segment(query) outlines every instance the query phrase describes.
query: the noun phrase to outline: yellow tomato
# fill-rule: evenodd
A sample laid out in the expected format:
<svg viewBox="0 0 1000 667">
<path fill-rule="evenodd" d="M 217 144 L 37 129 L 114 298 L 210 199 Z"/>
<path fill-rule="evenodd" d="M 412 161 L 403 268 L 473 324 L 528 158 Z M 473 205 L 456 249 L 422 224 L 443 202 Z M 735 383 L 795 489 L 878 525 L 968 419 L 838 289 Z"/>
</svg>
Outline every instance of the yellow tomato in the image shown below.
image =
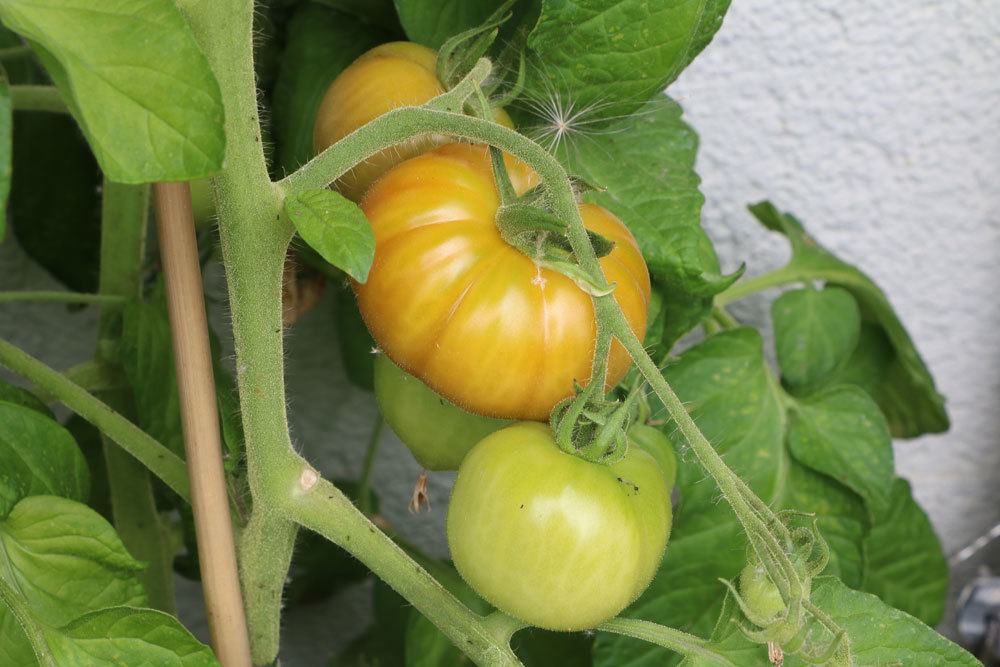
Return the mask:
<svg viewBox="0 0 1000 667">
<path fill-rule="evenodd" d="M 375 257 L 367 283 L 355 285 L 362 314 L 376 341 L 393 361 L 455 404 L 478 414 L 511 419 L 546 420 L 554 404 L 573 393 L 573 381 L 585 384 L 590 375 L 596 336 L 592 299 L 569 278 L 540 266 L 503 240 L 493 222 L 499 203 L 487 150 L 482 146 L 452 143 L 399 164 L 373 185 L 361 205 L 377 237 Z M 647 269 L 635 239 L 624 225 L 606 209 L 590 204 L 579 207 L 587 227 L 616 243 L 613 251 L 599 261 L 609 281 L 617 284 L 614 293 L 631 327 L 641 336 L 645 328 L 650 289 Z M 627 353 L 615 342 L 610 358 L 607 385 L 612 386 L 622 378 L 630 363 Z M 538 181 L 536 175 L 520 162 L 507 159 L 514 188 L 521 194 Z"/>
<path fill-rule="evenodd" d="M 437 53 L 431 49 L 411 42 L 393 42 L 380 45 L 363 54 L 342 72 L 329 86 L 319 108 L 314 129 L 314 150 L 318 153 L 358 128 L 385 113 L 399 107 L 421 105 L 445 91 L 436 76 Z M 337 189 L 349 199 L 358 201 L 370 185 L 382 174 L 396 164 L 453 139 L 442 135 L 423 135 L 376 154 L 350 171 L 336 183 Z M 495 114 L 496 121 L 512 128 L 510 118 L 501 108 Z"/>
</svg>

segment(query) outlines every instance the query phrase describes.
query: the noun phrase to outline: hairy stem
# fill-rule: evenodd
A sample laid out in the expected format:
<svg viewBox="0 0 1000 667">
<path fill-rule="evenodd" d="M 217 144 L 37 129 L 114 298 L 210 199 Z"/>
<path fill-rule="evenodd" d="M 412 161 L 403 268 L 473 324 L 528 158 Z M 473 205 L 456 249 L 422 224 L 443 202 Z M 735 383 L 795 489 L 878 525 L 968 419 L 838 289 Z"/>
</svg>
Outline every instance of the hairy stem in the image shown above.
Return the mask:
<svg viewBox="0 0 1000 667">
<path fill-rule="evenodd" d="M 103 453 L 107 471 L 114 525 L 128 551 L 147 565 L 140 575 L 152 607 L 170 613 L 175 610 L 171 548 L 168 533 L 157 511 L 150 474 L 143 464 L 106 435 L 102 433 Z M 99 294 L 126 299 L 139 298 L 141 293 L 141 271 L 144 258 L 149 198 L 149 186 L 124 185 L 105 180 L 102 200 L 101 254 L 99 284 Z M 121 308 L 105 305 L 101 310 L 95 359 L 100 364 L 120 368 L 118 351 L 122 332 Z M 122 388 L 102 393 L 101 397 L 113 408 L 126 413 L 134 408 L 130 389 Z"/>
<path fill-rule="evenodd" d="M 90 423 L 116 443 L 185 500 L 189 499 L 189 485 L 183 460 L 120 414 L 57 371 L 8 342 L 0 339 L 0 364 L 29 381 L 46 395 L 53 398 Z"/>
<path fill-rule="evenodd" d="M 601 624 L 597 629 L 638 639 L 664 647 L 686 657 L 697 659 L 700 664 L 710 664 L 725 667 L 737 667 L 737 665 L 721 654 L 709 648 L 705 640 L 672 628 L 646 621 L 619 617 Z"/>
</svg>

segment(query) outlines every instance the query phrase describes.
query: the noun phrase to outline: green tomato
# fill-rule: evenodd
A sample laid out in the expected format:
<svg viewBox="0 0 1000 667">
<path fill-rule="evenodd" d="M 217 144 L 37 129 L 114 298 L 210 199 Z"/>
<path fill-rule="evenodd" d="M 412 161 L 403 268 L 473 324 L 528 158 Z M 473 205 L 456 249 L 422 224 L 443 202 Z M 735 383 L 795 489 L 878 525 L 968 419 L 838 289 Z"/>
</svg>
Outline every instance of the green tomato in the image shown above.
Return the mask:
<svg viewBox="0 0 1000 667">
<path fill-rule="evenodd" d="M 753 560 L 745 566 L 740 574 L 739 587 L 740 594 L 750 612 L 762 619 L 769 620 L 784 612 L 786 608 L 785 603 L 776 584 L 772 581 L 763 565 Z M 808 598 L 810 594 L 811 583 L 809 578 L 803 578 L 804 588 L 804 595 Z"/>
<path fill-rule="evenodd" d="M 669 440 L 660 430 L 644 424 L 636 423 L 629 428 L 628 435 L 631 443 L 637 445 L 650 454 L 659 464 L 669 489 L 673 488 L 676 482 L 677 468 L 676 456 Z"/>
<path fill-rule="evenodd" d="M 471 450 L 462 463 L 451 497 L 447 520 L 448 542 L 456 568 L 475 591 L 497 608 L 532 625 L 551 630 L 571 631 L 591 628 L 618 614 L 646 588 L 662 560 L 672 520 L 669 491 L 657 461 L 640 447 L 630 448 L 624 460 L 609 466 L 589 462 L 559 450 L 547 425 L 524 421 L 487 436 Z"/>
<path fill-rule="evenodd" d="M 468 451 L 484 437 L 508 425 L 510 421 L 483 417 L 466 411 L 445 400 L 416 378 L 402 370 L 383 354 L 378 354 L 374 364 L 374 389 L 381 412 L 386 422 L 409 449 L 421 466 L 428 470 L 457 470 Z"/>
</svg>

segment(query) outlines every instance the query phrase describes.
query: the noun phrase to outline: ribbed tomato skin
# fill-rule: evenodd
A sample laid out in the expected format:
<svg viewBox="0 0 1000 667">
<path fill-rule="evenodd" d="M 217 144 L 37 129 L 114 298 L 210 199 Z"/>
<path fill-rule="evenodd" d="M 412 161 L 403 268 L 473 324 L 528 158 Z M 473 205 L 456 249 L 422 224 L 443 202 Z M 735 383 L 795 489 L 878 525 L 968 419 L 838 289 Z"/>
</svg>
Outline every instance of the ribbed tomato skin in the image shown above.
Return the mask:
<svg viewBox="0 0 1000 667">
<path fill-rule="evenodd" d="M 437 53 L 428 47 L 410 42 L 390 42 L 378 46 L 364 53 L 335 78 L 327 90 L 318 110 L 313 135 L 314 152 L 318 153 L 365 124 L 394 109 L 405 106 L 418 106 L 445 92 L 436 75 Z M 335 187 L 350 200 L 359 201 L 372 183 L 391 167 L 436 146 L 453 141 L 451 137 L 438 134 L 428 134 L 415 137 L 377 153 L 356 166 L 335 183 Z M 504 109 L 494 109 L 495 121 L 509 127 L 514 126 Z"/>
<path fill-rule="evenodd" d="M 447 521 L 448 542 L 456 568 L 477 593 L 499 609 L 533 625 L 551 630 L 570 631 L 591 628 L 618 614 L 647 587 L 660 564 L 667 543 L 672 519 L 669 491 L 658 463 L 641 447 L 630 447 L 624 460 L 610 466 L 591 463 L 558 449 L 546 425 L 522 422 L 485 437 L 468 454 L 460 467 L 449 505 Z"/>
<path fill-rule="evenodd" d="M 546 420 L 555 403 L 573 393 L 573 381 L 585 384 L 591 372 L 596 336 L 592 299 L 569 278 L 541 267 L 502 239 L 493 221 L 499 204 L 487 150 L 482 146 L 452 143 L 399 164 L 372 186 L 361 205 L 376 235 L 375 259 L 366 283 L 355 285 L 362 315 L 377 342 L 393 361 L 449 400 L 472 412 L 498 418 Z M 615 242 L 615 249 L 599 261 L 632 328 L 641 337 L 645 329 L 650 290 L 649 275 L 637 243 L 626 227 L 605 208 L 589 204 L 580 206 L 585 225 Z M 612 387 L 625 375 L 631 360 L 616 342 L 610 355 L 607 385 Z M 524 164 L 507 161 L 515 189 L 522 193 L 538 182 L 536 176 Z"/>
</svg>

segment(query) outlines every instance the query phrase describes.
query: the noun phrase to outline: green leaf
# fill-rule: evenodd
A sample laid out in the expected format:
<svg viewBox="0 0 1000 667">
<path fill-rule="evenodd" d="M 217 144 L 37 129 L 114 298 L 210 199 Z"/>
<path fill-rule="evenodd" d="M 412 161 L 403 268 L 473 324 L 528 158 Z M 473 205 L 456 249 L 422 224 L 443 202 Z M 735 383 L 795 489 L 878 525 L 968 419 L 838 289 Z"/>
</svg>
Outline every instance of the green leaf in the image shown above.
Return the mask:
<svg viewBox="0 0 1000 667">
<path fill-rule="evenodd" d="M 343 270 L 358 282 L 365 283 L 375 254 L 375 238 L 367 219 L 358 206 L 338 193 L 328 189 L 315 189 L 290 196 L 285 200 L 284 209 L 302 239 L 325 260 L 334 266 Z"/>
<path fill-rule="evenodd" d="M 181 11 L 172 0 L 149 0 L 139 3 L 126 0 L 112 0 L 96 5 L 89 0 L 55 0 L 42 4 L 29 0 L 10 0 L 0 5 L 0 16 L 8 27 L 28 38 L 82 128 L 106 176 L 115 182 L 128 183 L 193 179 L 211 175 L 221 169 L 224 153 L 223 107 L 218 84 Z"/>
<path fill-rule="evenodd" d="M 879 516 L 888 510 L 894 475 L 893 453 L 891 439 L 886 422 L 878 407 L 868 395 L 858 388 L 849 386 L 838 386 L 823 390 L 800 401 L 789 412 L 788 440 L 791 453 L 801 463 L 838 481 L 854 491 L 865 500 L 873 516 Z"/>
<path fill-rule="evenodd" d="M 11 403 L 32 409 L 47 417 L 54 418 L 53 414 L 46 404 L 39 399 L 36 395 L 27 390 L 11 384 L 0 378 L 0 401 Z"/>
<path fill-rule="evenodd" d="M 128 554 L 112 526 L 100 515 L 80 503 L 52 496 L 32 496 L 21 501 L 0 525 L 0 577 L 21 593 L 38 622 L 56 627 L 65 624 L 85 612 L 113 605 L 137 605 L 146 603 L 146 595 L 136 574 L 143 566 Z M 32 653 L 30 647 L 9 610 L 0 604 L 0 662 L 6 665 L 25 664 L 24 659 Z"/>
<path fill-rule="evenodd" d="M 355 296 L 350 289 L 346 288 L 337 291 L 335 302 L 335 320 L 341 360 L 348 380 L 360 388 L 370 391 L 374 390 L 373 382 L 375 350 L 377 346 L 362 318 Z"/>
<path fill-rule="evenodd" d="M 133 394 L 137 424 L 158 441 L 179 456 L 184 457 L 184 444 L 180 416 L 179 398 L 172 346 L 172 338 L 162 285 L 152 293 L 148 301 L 134 301 L 127 303 L 123 311 L 122 333 L 120 345 L 120 359 Z"/>
<path fill-rule="evenodd" d="M 897 664 L 916 667 L 943 667 L 948 665 L 974 667 L 982 665 L 973 656 L 909 614 L 892 608 L 873 595 L 850 589 L 836 578 L 824 576 L 814 580 L 812 601 L 845 629 L 849 637 L 854 665 L 880 665 Z M 786 660 L 786 665 L 795 666 L 804 664 L 800 659 Z"/>
<path fill-rule="evenodd" d="M 172 616 L 159 611 L 122 606 L 99 610 L 85 615 L 59 630 L 47 628 L 43 630 L 46 641 L 58 665 L 86 665 L 90 667 L 117 667 L 121 665 L 170 665 L 174 667 L 217 667 L 219 664 L 209 647 L 201 643 Z"/>
<path fill-rule="evenodd" d="M 434 49 L 440 48 L 448 38 L 465 30 L 481 25 L 502 4 L 504 0 L 394 0 L 400 21 L 409 39 Z"/>
<path fill-rule="evenodd" d="M 819 383 L 845 364 L 857 345 L 860 329 L 860 312 L 856 301 L 850 293 L 836 286 L 820 290 L 802 289 L 785 292 L 771 306 L 776 352 L 784 383 L 793 387 L 808 387 Z"/>
<path fill-rule="evenodd" d="M 9 222 L 18 242 L 29 256 L 70 289 L 85 292 L 97 291 L 100 246 L 101 188 L 102 178 L 97 163 L 72 119 L 64 115 L 21 111 L 14 114 L 13 167 L 9 212 Z"/>
<path fill-rule="evenodd" d="M 739 273 L 723 277 L 715 250 L 701 226 L 701 210 L 704 198 L 699 189 L 700 180 L 694 169 L 698 146 L 698 135 L 683 119 L 681 106 L 665 96 L 660 96 L 645 105 L 636 115 L 619 122 L 606 132 L 566 136 L 557 153 L 570 171 L 608 188 L 604 191 L 585 193 L 584 200 L 602 205 L 624 221 L 636 238 L 647 262 L 654 285 L 663 290 L 667 316 L 663 332 L 664 345 L 668 347 L 697 323 L 711 309 L 711 297 L 726 288 L 739 277 Z"/>
<path fill-rule="evenodd" d="M 821 280 L 830 285 L 842 287 L 853 295 L 860 306 L 862 320 L 876 326 L 888 341 L 880 375 L 867 378 L 866 388 L 879 405 L 886 417 L 894 437 L 913 437 L 926 433 L 942 432 L 949 428 L 949 420 L 944 405 L 944 397 L 938 393 L 928 369 L 918 353 L 914 344 L 882 290 L 866 275 L 854 267 L 839 260 L 808 235 L 800 222 L 790 214 L 780 212 L 768 201 L 750 206 L 750 211 L 764 226 L 787 236 L 792 246 L 792 259 L 783 271 L 793 278 L 804 280 Z"/>
<path fill-rule="evenodd" d="M 860 586 L 863 574 L 862 542 L 867 526 L 867 513 L 860 498 L 840 483 L 801 464 L 789 450 L 786 410 L 795 400 L 783 393 L 764 359 L 762 338 L 754 329 L 742 328 L 719 333 L 691 348 L 667 366 L 663 372 L 713 446 L 762 499 L 776 509 L 794 509 L 816 513 L 818 525 L 832 552 L 829 570 Z M 745 538 L 734 514 L 692 456 L 680 456 L 678 481 L 681 497 L 665 559 L 648 590 L 627 610 L 628 615 L 686 629 L 699 636 L 710 634 L 725 592 L 718 579 L 734 580 L 745 562 Z M 600 634 L 595 645 L 595 665 L 602 667 L 649 667 L 662 665 L 669 655 L 664 649 L 623 637 Z M 669 436 L 675 432 L 672 421 L 662 427 Z"/>
<path fill-rule="evenodd" d="M 57 495 L 83 502 L 87 500 L 89 492 L 87 465 L 73 437 L 61 426 L 49 417 L 22 405 L 0 401 L 0 517 L 4 517 L 23 497 L 38 495 Z"/>
<path fill-rule="evenodd" d="M 0 242 L 4 239 L 6 227 L 6 213 L 11 184 L 12 158 L 13 111 L 8 78 L 2 66 L 0 66 Z"/>
<path fill-rule="evenodd" d="M 327 7 L 306 3 L 297 10 L 287 27 L 287 45 L 275 85 L 273 97 L 273 130 L 277 148 L 276 155 L 279 173 L 291 173 L 313 157 L 313 129 L 318 108 L 328 87 L 335 77 L 361 54 L 380 43 L 390 41 L 391 34 Z M 336 6 L 351 4 L 347 2 L 331 2 Z"/>
<path fill-rule="evenodd" d="M 927 516 L 913 498 L 908 483 L 897 477 L 892 488 L 891 504 L 887 512 L 876 521 L 864 543 L 867 566 L 863 589 L 878 596 L 885 603 L 908 613 L 933 627 L 940 621 L 944 612 L 949 576 L 948 566 L 939 540 Z"/>
<path fill-rule="evenodd" d="M 664 0 L 653 3 L 646 0 L 542 0 L 540 19 L 529 37 L 528 45 L 535 65 L 528 70 L 524 96 L 543 105 L 556 95 L 563 109 L 583 110 L 587 120 L 609 119 L 633 113 L 672 82 L 709 42 L 721 25 L 730 0 Z"/>
</svg>

